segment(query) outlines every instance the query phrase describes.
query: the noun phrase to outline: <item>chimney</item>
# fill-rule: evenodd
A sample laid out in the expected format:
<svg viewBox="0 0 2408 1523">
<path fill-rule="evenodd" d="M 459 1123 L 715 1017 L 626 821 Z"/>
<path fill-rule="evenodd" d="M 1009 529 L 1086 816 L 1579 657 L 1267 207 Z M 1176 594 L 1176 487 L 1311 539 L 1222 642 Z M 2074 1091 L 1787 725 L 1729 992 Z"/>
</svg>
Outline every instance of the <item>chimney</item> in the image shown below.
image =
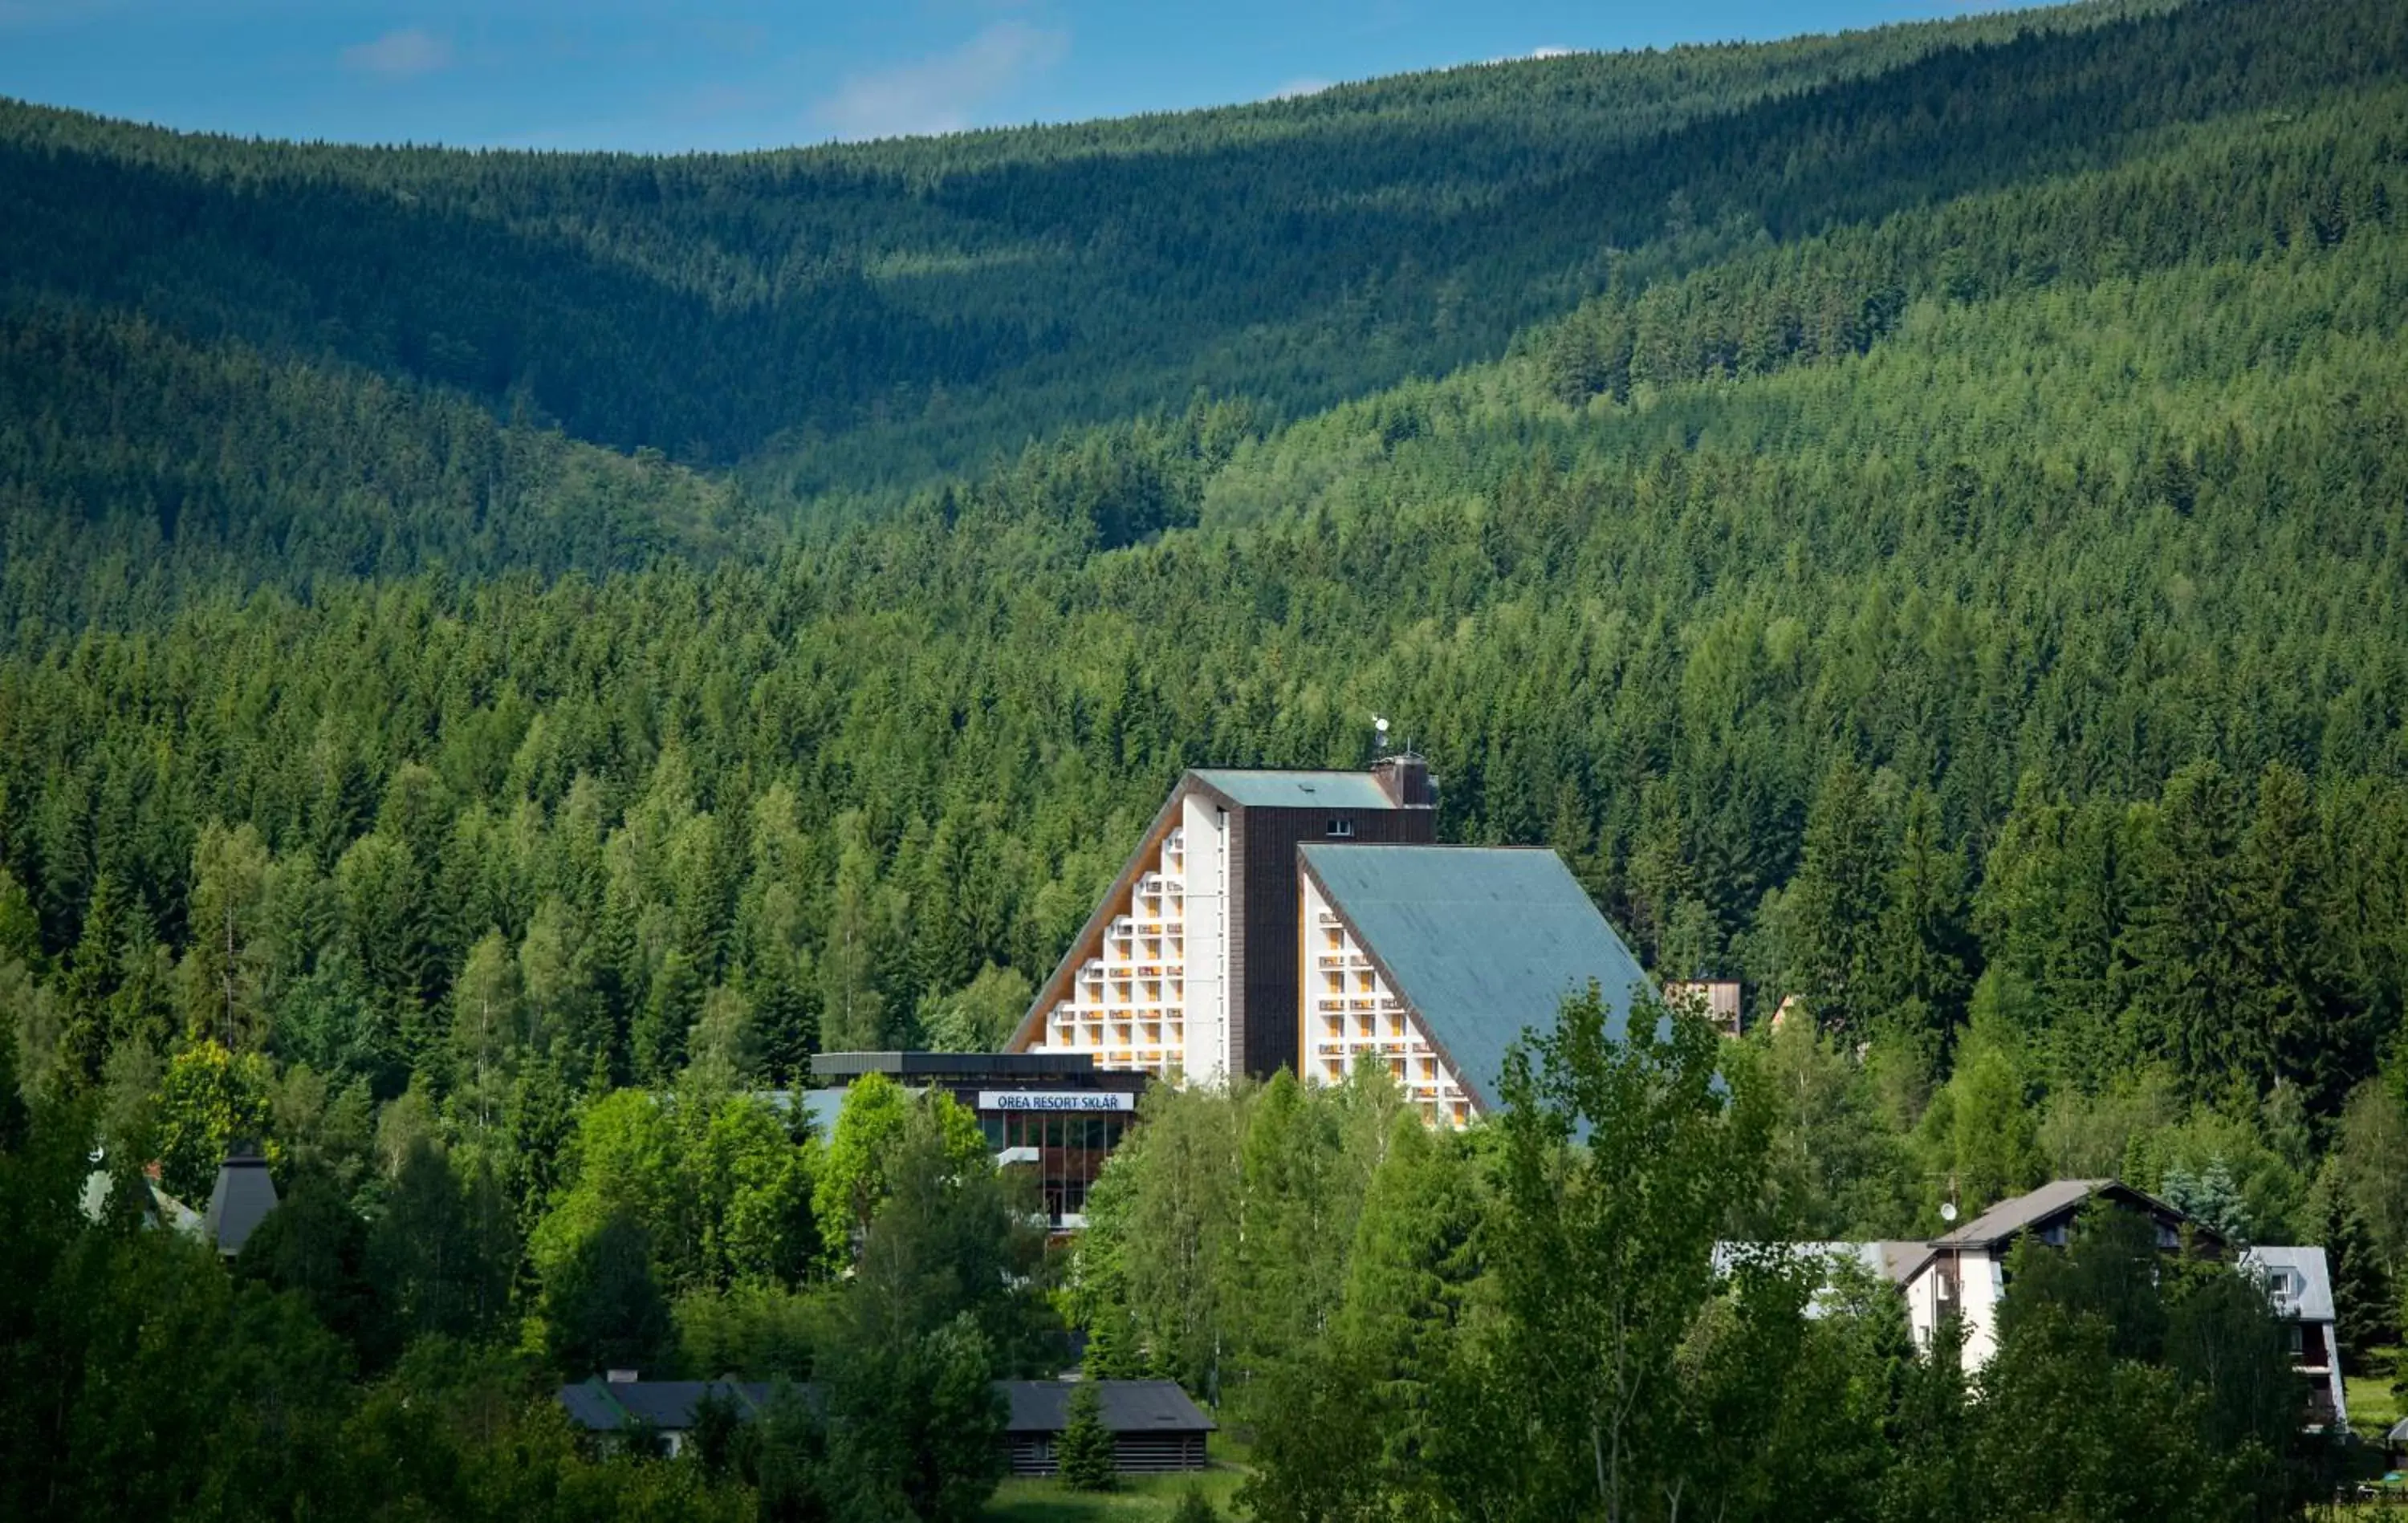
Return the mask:
<svg viewBox="0 0 2408 1523">
<path fill-rule="evenodd" d="M 606 1383 L 609 1385 L 628 1385 L 638 1383 L 639 1374 L 635 1369 L 613 1368 L 607 1371 Z"/>
<path fill-rule="evenodd" d="M 1426 758 L 1410 751 L 1400 751 L 1379 758 L 1371 767 L 1372 776 L 1394 804 L 1408 808 L 1434 808 L 1436 800 L 1435 787 L 1429 774 Z"/>
</svg>

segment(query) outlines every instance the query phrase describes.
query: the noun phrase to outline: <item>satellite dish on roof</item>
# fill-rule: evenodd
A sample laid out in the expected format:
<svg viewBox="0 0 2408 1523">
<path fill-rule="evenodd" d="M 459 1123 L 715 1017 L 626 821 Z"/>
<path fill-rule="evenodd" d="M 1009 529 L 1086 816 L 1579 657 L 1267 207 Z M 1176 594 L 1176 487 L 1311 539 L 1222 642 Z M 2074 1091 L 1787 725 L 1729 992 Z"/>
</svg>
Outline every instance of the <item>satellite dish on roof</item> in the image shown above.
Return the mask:
<svg viewBox="0 0 2408 1523">
<path fill-rule="evenodd" d="M 1383 735 L 1387 733 L 1390 727 L 1389 721 L 1385 718 L 1374 716 L 1375 731 Z"/>
<path fill-rule="evenodd" d="M 1940 1215 L 1944 1222 L 1954 1222 L 1958 1215 L 1957 1208 L 1954 1203 L 1943 1203 L 1940 1208 Z"/>
</svg>

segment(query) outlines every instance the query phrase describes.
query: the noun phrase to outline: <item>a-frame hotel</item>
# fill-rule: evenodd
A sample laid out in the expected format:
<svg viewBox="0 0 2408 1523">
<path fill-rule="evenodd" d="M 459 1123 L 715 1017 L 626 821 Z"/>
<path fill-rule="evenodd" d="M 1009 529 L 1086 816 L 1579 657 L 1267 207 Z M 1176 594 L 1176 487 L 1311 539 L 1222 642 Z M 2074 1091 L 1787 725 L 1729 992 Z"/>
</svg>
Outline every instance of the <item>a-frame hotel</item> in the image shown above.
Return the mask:
<svg viewBox="0 0 2408 1523">
<path fill-rule="evenodd" d="M 1089 1054 L 1097 1066 L 1210 1081 L 1238 1072 L 1263 1078 L 1287 1066 L 1311 1082 L 1336 1082 L 1363 1058 L 1382 1059 L 1431 1123 L 1459 1126 L 1494 1108 L 1504 1052 L 1526 1029 L 1550 1027 L 1562 1000 L 1596 982 L 1618 1019 L 1646 980 L 1635 959 L 1560 860 L 1547 849 L 1435 845 L 1435 793 L 1425 762 L 1409 754 L 1384 757 L 1367 773 L 1197 770 L 1182 777 L 1115 882 L 1038 996 L 1009 1046 L 1014 1051 Z"/>
</svg>

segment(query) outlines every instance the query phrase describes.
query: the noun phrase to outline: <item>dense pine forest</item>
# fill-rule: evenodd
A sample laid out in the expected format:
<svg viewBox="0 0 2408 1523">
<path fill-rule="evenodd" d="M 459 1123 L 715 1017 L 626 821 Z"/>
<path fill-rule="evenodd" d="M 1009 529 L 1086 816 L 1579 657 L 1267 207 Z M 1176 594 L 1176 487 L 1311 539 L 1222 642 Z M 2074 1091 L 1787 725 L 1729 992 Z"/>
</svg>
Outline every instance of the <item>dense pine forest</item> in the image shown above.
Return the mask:
<svg viewBox="0 0 2408 1523">
<path fill-rule="evenodd" d="M 2350 1374 L 2385 1391 L 2408 1278 L 2408 11 L 2390 0 L 2084 4 L 1797 42 L 1487 64 L 1227 111 L 790 152 L 667 159 L 237 143 L 0 104 L 0 1515 L 976 1517 L 995 1477 L 945 1446 L 988 1375 L 1042 1369 L 1075 1328 L 1096 1372 L 1178 1377 L 1255 1447 L 1241 1507 L 1269 1518 L 2286 1516 L 2328 1474 L 2287 1430 L 2231 1275 L 2145 1276 L 2114 1230 L 2025 1275 L 2005 1352 L 1978 1391 L 1908 1344 L 1870 1286 L 1821 1316 L 1780 1260 L 1712 1281 L 1712 1240 L 1905 1237 L 2052 1177 L 2121 1175 L 2243 1241 L 2327 1245 Z M 824 1137 L 762 1100 L 824 1049 L 990 1046 L 1012 1026 L 1182 766 L 1362 765 L 1373 712 L 1395 717 L 1440 775 L 1441 839 L 1553 846 L 1658 975 L 1742 978 L 1757 1034 L 1598 1049 L 1575 1012 L 1534 1041 L 1512 1118 L 1466 1139 L 1423 1136 L 1378 1083 L 1157 1096 L 1076 1250 L 1045 1253 L 953 1113 L 872 1088 Z M 817 1378 L 827 1395 L 686 1466 L 590 1459 L 532 1391 L 608 1364 Z M 234 1140 L 265 1145 L 287 1204 L 233 1269 L 80 1200 L 95 1166 L 198 1203 Z M 1651 1392 L 1608 1481 L 1581 1413 L 1620 1408 L 1549 1355 L 1633 1314 L 1655 1331 L 1599 1359 Z"/>
</svg>

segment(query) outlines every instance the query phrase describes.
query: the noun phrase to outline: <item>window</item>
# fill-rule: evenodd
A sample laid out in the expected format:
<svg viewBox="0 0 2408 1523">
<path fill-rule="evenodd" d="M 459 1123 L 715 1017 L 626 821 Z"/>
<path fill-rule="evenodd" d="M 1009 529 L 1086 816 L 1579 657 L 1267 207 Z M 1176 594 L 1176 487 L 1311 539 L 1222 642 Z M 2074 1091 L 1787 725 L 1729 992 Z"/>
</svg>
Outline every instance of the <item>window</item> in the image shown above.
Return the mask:
<svg viewBox="0 0 2408 1523">
<path fill-rule="evenodd" d="M 1353 838 L 1355 833 L 1355 825 L 1352 819 L 1333 818 L 1327 819 L 1326 834 L 1333 838 Z"/>
<path fill-rule="evenodd" d="M 2300 1302 L 2304 1296 L 2306 1288 L 2304 1276 L 2295 1268 L 2284 1266 L 2272 1270 L 2267 1276 L 2268 1288 L 2277 1313 L 2286 1316 L 2295 1315 Z"/>
</svg>

